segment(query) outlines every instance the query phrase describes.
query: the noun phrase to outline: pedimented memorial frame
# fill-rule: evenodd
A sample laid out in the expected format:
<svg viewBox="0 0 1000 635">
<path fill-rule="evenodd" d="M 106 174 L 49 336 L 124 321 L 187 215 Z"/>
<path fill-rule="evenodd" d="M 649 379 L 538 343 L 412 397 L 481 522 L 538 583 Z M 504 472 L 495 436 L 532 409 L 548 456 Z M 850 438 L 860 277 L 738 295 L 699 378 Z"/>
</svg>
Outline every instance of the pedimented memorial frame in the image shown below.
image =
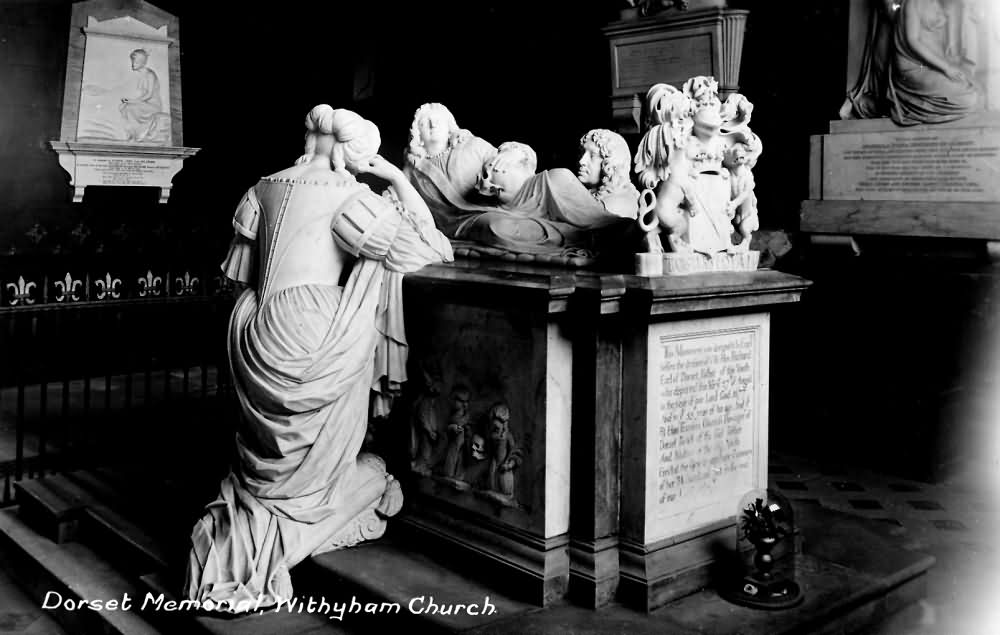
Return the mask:
<svg viewBox="0 0 1000 635">
<path fill-rule="evenodd" d="M 59 156 L 60 165 L 70 174 L 74 202 L 81 202 L 87 185 L 156 187 L 160 189 L 160 204 L 168 200 L 173 178 L 182 167 L 184 159 L 195 154 L 199 149 L 183 147 L 180 31 L 178 18 L 142 0 L 125 3 L 114 0 L 87 0 L 73 4 L 72 9 L 60 138 L 49 143 Z M 135 71 L 132 65 L 132 53 L 142 51 L 147 72 Z M 147 86 L 156 86 L 140 98 L 135 89 L 145 76 Z"/>
</svg>

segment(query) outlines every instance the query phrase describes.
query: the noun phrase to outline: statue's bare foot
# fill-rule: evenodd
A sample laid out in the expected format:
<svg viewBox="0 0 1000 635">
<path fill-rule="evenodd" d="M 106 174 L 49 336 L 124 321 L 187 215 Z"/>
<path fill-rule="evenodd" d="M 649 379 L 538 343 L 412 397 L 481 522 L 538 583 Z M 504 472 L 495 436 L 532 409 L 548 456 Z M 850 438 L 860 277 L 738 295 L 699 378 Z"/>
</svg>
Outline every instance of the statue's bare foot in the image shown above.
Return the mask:
<svg viewBox="0 0 1000 635">
<path fill-rule="evenodd" d="M 403 502 L 403 493 L 399 482 L 393 476 L 386 474 L 386 488 L 376 508 L 377 513 L 386 518 L 394 516 L 401 510 Z"/>
</svg>

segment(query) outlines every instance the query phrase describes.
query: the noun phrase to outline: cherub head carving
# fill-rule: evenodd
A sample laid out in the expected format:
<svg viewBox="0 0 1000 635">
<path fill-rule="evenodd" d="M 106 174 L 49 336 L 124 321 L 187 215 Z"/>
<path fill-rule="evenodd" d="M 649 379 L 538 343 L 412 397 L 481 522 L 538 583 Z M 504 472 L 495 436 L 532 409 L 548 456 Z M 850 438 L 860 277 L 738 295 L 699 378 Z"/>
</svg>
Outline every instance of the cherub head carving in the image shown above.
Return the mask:
<svg viewBox="0 0 1000 635">
<path fill-rule="evenodd" d="M 503 204 L 510 203 L 527 180 L 534 175 L 537 167 L 537 157 L 533 149 L 528 145 L 518 142 L 505 142 L 499 146 L 497 154 L 490 160 L 485 163 L 477 182 L 477 190 L 483 195 L 495 197 Z"/>
<path fill-rule="evenodd" d="M 582 183 L 593 191 L 595 197 L 600 199 L 609 194 L 627 187 L 630 183 L 629 172 L 631 165 L 631 156 L 626 140 L 617 133 L 604 129 L 594 129 L 585 134 L 579 142 L 582 154 L 578 164 L 577 176 Z"/>
<path fill-rule="evenodd" d="M 439 103 L 425 103 L 416 110 L 410 130 L 410 138 L 406 156 L 407 161 L 413 166 L 422 159 L 435 156 L 456 145 L 461 142 L 463 136 L 453 115 L 447 107 Z"/>
<path fill-rule="evenodd" d="M 723 165 L 727 168 L 732 171 L 744 166 L 751 169 L 755 166 L 758 159 L 762 151 L 762 145 L 758 136 L 751 133 L 748 135 L 739 135 L 735 137 L 736 141 L 724 152 Z"/>
</svg>

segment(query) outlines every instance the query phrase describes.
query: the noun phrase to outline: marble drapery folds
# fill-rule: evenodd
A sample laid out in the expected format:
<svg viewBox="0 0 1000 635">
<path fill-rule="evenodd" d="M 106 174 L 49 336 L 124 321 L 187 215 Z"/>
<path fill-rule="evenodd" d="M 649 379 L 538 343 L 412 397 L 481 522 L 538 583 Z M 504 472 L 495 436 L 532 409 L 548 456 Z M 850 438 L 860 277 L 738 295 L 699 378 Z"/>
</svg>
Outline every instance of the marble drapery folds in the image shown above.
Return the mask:
<svg viewBox="0 0 1000 635">
<path fill-rule="evenodd" d="M 597 200 L 571 171 L 561 168 L 542 171 L 529 178 L 510 202 L 501 206 L 496 200 L 477 194 L 475 186 L 484 165 L 498 152 L 491 144 L 475 136 L 470 136 L 437 156 L 420 159 L 416 164 L 407 167 L 407 176 L 431 210 L 438 228 L 447 236 L 456 240 L 496 247 L 520 254 L 573 254 L 595 250 L 603 237 L 599 235 L 599 229 L 615 227 L 614 237 L 624 236 L 632 220 L 610 212 L 604 202 Z M 625 197 L 636 196 L 634 190 L 620 194 Z"/>
<path fill-rule="evenodd" d="M 846 118 L 870 118 L 889 116 L 899 125 L 942 123 L 958 119 L 979 107 L 980 96 L 975 85 L 953 55 L 958 49 L 950 39 L 952 33 L 959 32 L 949 21 L 958 19 L 956 15 L 947 13 L 938 0 L 903 0 L 898 3 L 888 3 L 878 0 L 872 5 L 865 53 L 857 82 L 840 113 Z"/>
<path fill-rule="evenodd" d="M 244 197 L 233 220 L 236 235 L 222 269 L 228 276 L 251 285 L 238 299 L 229 323 L 229 357 L 242 417 L 237 437 L 237 465 L 221 484 L 220 493 L 194 527 L 184 595 L 189 599 L 231 607 L 270 605 L 293 594 L 288 570 L 309 555 L 356 543 L 385 527 L 374 512 L 386 487 L 385 465 L 377 456 L 359 454 L 371 412 L 385 412 L 393 388 L 405 380 L 406 345 L 401 306 L 403 274 L 432 262 L 452 259 L 449 241 L 428 223 L 422 225 L 393 200 L 374 195 L 367 187 L 333 173 L 329 183 L 264 178 Z M 357 257 L 344 286 L 306 282 L 294 285 L 282 271 L 282 262 L 292 251 L 314 248 L 310 228 L 318 225 L 329 229 L 337 246 Z M 268 206 L 280 207 L 276 213 L 264 213 Z"/>
</svg>

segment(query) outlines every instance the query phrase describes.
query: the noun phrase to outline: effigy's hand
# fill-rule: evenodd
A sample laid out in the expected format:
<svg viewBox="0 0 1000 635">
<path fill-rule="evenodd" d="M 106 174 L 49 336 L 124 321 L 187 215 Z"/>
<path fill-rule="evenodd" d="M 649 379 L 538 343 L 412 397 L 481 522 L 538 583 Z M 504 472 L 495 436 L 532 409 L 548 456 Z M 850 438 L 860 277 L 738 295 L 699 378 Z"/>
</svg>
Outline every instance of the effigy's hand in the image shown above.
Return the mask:
<svg viewBox="0 0 1000 635">
<path fill-rule="evenodd" d="M 401 180 L 406 181 L 405 176 L 399 168 L 379 155 L 374 155 L 371 159 L 359 163 L 357 167 L 357 172 L 370 174 L 388 181 L 395 183 Z"/>
</svg>

